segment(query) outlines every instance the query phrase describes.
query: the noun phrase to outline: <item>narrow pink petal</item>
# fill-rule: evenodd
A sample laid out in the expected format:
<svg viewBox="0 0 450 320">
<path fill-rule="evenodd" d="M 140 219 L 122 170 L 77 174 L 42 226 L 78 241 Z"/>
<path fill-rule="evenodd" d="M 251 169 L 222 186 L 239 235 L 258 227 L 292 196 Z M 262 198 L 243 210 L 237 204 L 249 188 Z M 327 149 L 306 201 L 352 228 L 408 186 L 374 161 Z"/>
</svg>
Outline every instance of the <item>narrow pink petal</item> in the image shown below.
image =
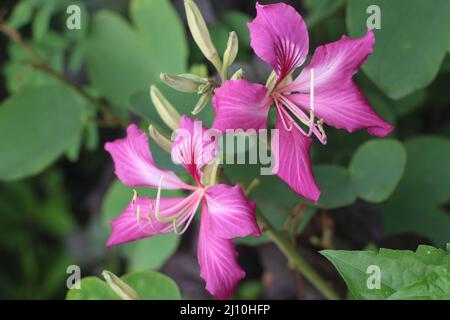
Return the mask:
<svg viewBox="0 0 450 320">
<path fill-rule="evenodd" d="M 154 162 L 150 151 L 147 135 L 132 123 L 127 129 L 127 137 L 122 139 L 118 139 L 113 142 L 109 142 L 105 144 L 105 149 L 109 152 L 113 159 L 114 163 L 116 176 L 126 185 L 132 187 L 146 186 L 153 188 L 158 188 L 161 176 L 164 176 L 162 187 L 164 189 L 178 189 L 182 188 L 189 189 L 193 188 L 181 180 L 171 171 L 159 169 Z"/>
<path fill-rule="evenodd" d="M 258 2 L 256 6 L 257 12 L 257 16 L 248 26 L 250 31 L 251 41 L 251 45 L 257 55 L 263 60 L 270 64 L 275 71 L 279 79 L 282 79 L 296 68 L 303 64 L 308 53 L 309 41 L 308 32 L 305 23 L 299 13 L 291 6 L 283 3 L 279 3 L 270 5 L 260 5 Z"/>
<path fill-rule="evenodd" d="M 213 105 L 216 115 L 213 125 L 213 127 L 224 132 L 228 129 L 241 129 L 245 130 L 252 129 L 258 130 L 267 128 L 267 118 L 271 100 L 268 96 L 268 90 L 264 85 L 251 83 L 244 80 L 232 80 L 226 82 L 219 88 L 214 90 Z"/>
<path fill-rule="evenodd" d="M 188 172 L 192 175 L 197 182 L 200 182 L 201 168 L 206 164 L 215 158 L 219 151 L 219 147 L 214 135 L 207 134 L 207 130 L 211 130 L 202 125 L 201 120 L 197 119 L 194 120 L 184 115 L 180 118 L 179 127 L 175 132 L 175 137 L 172 146 L 172 160 L 184 166 Z M 217 135 L 221 135 L 219 131 Z"/>
<path fill-rule="evenodd" d="M 152 236 L 158 234 L 172 232 L 173 228 L 171 224 L 158 221 L 155 217 L 154 209 L 156 204 L 156 200 L 152 198 L 137 197 L 135 201 L 130 203 L 126 209 L 115 219 L 110 221 L 110 223 L 112 230 L 106 246 L 109 247 Z M 160 198 L 160 210 L 164 210 L 174 206 L 183 201 L 186 198 Z"/>
<path fill-rule="evenodd" d="M 340 40 L 317 48 L 314 54 L 310 65 L 306 67 L 295 81 L 284 90 L 289 91 L 296 91 L 296 94 L 288 95 L 290 100 L 306 111 L 310 109 L 309 95 L 310 77 L 310 69 L 314 68 L 314 102 L 315 115 L 329 125 L 352 132 L 362 129 L 367 129 L 370 134 L 381 137 L 386 136 L 395 128 L 382 119 L 372 108 L 366 98 L 352 79 L 353 76 L 364 62 L 373 49 L 375 39 L 373 33 L 370 29 L 364 37 L 356 39 L 351 39 L 345 36 Z"/>
<path fill-rule="evenodd" d="M 198 250 L 197 254 L 201 272 L 200 274 L 206 283 L 206 289 L 217 299 L 227 299 L 231 297 L 235 290 L 237 283 L 245 277 L 245 273 L 237 263 L 237 253 L 231 240 L 221 238 L 210 229 L 210 223 L 206 206 L 203 206 L 199 237 L 198 242 Z"/>
<path fill-rule="evenodd" d="M 256 206 L 255 202 L 247 199 L 239 185 L 231 186 L 221 184 L 210 187 L 206 191 L 206 205 L 210 223 L 209 227 L 211 232 L 222 238 L 231 239 L 237 237 L 244 237 L 250 234 L 255 236 L 259 236 L 261 232 L 256 222 L 256 215 L 255 210 Z"/>
<path fill-rule="evenodd" d="M 301 133 L 295 123 L 290 131 L 286 130 L 278 114 L 275 127 L 278 131 L 278 140 L 275 135 L 272 139 L 272 152 L 274 152 L 276 163 L 273 173 L 277 175 L 288 184 L 291 189 L 303 197 L 316 203 L 320 195 L 320 191 L 314 178 L 310 158 L 310 150 L 312 139 Z"/>
</svg>

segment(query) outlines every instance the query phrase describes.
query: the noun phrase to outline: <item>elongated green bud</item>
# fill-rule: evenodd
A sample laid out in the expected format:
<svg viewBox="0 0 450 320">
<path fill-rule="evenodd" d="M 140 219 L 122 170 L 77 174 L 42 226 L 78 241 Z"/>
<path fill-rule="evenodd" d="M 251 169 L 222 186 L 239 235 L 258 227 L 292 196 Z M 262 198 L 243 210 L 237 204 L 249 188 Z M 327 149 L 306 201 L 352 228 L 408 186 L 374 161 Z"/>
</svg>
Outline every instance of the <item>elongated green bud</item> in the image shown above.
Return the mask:
<svg viewBox="0 0 450 320">
<path fill-rule="evenodd" d="M 124 300 L 141 300 L 141 299 L 134 289 L 133 289 L 127 284 L 122 280 L 110 271 L 104 270 L 102 273 L 102 275 L 108 284 L 116 294 L 117 294 Z"/>
<path fill-rule="evenodd" d="M 215 67 L 219 73 L 222 72 L 222 63 L 219 57 L 216 49 L 211 40 L 211 38 L 205 22 L 202 16 L 200 11 L 194 1 L 190 0 L 185 0 L 184 2 L 188 25 L 194 40 L 200 49 L 203 54 Z"/>
<path fill-rule="evenodd" d="M 231 32 L 230 32 L 228 40 L 226 49 L 224 53 L 223 60 L 223 76 L 226 77 L 228 72 L 229 67 L 232 65 L 237 55 L 238 51 L 238 39 L 237 34 L 233 31 Z"/>
<path fill-rule="evenodd" d="M 198 92 L 198 86 L 205 82 L 199 77 L 194 75 L 184 74 L 177 75 L 165 73 L 161 73 L 160 78 L 165 84 L 171 87 L 176 90 L 186 92 Z"/>
<path fill-rule="evenodd" d="M 243 79 L 244 77 L 244 72 L 242 68 L 239 69 L 234 73 L 230 79 L 231 80 L 236 80 Z"/>
<path fill-rule="evenodd" d="M 171 140 L 161 133 L 154 127 L 151 124 L 149 127 L 149 133 L 152 139 L 164 150 L 169 153 L 171 152 L 172 146 Z"/>
<path fill-rule="evenodd" d="M 153 103 L 159 115 L 164 122 L 167 126 L 174 130 L 178 128 L 179 124 L 180 115 L 172 105 L 163 95 L 156 86 L 152 85 L 150 88 L 150 96 Z"/>
<path fill-rule="evenodd" d="M 211 91 L 209 91 L 201 95 L 201 96 L 198 101 L 192 112 L 193 115 L 195 115 L 199 113 L 203 110 L 210 100 L 212 95 Z"/>
</svg>

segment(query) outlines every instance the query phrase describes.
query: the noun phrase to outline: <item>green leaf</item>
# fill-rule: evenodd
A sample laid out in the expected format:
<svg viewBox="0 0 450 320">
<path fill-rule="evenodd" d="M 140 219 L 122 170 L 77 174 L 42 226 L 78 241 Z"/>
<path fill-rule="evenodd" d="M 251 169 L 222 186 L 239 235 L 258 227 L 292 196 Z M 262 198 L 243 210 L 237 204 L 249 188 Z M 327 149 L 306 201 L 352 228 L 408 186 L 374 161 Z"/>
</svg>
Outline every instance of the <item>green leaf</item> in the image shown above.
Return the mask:
<svg viewBox="0 0 450 320">
<path fill-rule="evenodd" d="M 121 16 L 109 11 L 101 11 L 94 16 L 91 25 L 92 30 L 87 40 L 86 53 L 86 58 L 89 74 L 94 84 L 108 100 L 118 107 L 123 109 L 127 108 L 130 96 L 138 91 L 148 89 L 151 84 L 159 83 L 159 72 L 167 72 L 180 73 L 185 71 L 187 51 L 184 31 L 181 24 L 167 0 L 161 1 L 146 1 L 136 0 L 131 3 L 131 17 L 136 28 L 127 23 Z"/>
<path fill-rule="evenodd" d="M 367 30 L 366 21 L 369 17 L 365 10 L 371 5 L 378 5 L 381 11 L 381 30 L 374 30 L 376 39 L 374 52 L 363 66 L 363 70 L 376 85 L 391 98 L 396 99 L 404 97 L 414 91 L 428 86 L 436 76 L 450 44 L 450 2 L 446 0 L 423 1 L 419 0 L 349 0 L 347 6 L 347 27 L 352 37 L 361 37 Z"/>
<path fill-rule="evenodd" d="M 445 204 L 450 200 L 450 166 L 450 139 L 436 136 L 419 136 L 408 140 L 405 144 L 408 159 L 404 175 L 395 192 L 387 202 L 382 204 L 381 208 L 384 224 L 384 231 L 386 235 L 410 232 L 425 236 L 438 245 L 444 245 L 449 240 L 450 218 L 447 211 L 438 207 Z"/>
<path fill-rule="evenodd" d="M 375 202 L 381 202 L 387 199 L 395 189 L 399 182 L 403 174 L 406 162 L 406 151 L 401 143 L 392 139 L 384 139 L 382 140 L 371 140 L 360 146 L 353 156 L 349 168 L 349 170 L 354 189 L 358 196 L 368 201 Z"/>
<path fill-rule="evenodd" d="M 135 272 L 127 274 L 122 277 L 122 280 L 132 287 L 139 295 L 141 299 L 150 300 L 177 300 L 181 299 L 181 294 L 179 289 L 176 283 L 170 278 L 160 273 L 156 272 L 147 271 L 145 272 Z"/>
<path fill-rule="evenodd" d="M 125 275 L 120 278 L 122 280 L 138 293 L 139 297 L 144 300 L 177 300 L 182 298 L 178 287 L 174 281 L 161 273 L 149 271 L 144 272 L 134 272 Z M 80 280 L 80 289 L 72 289 L 68 290 L 66 297 L 67 300 L 119 300 L 120 298 L 106 282 L 96 277 L 87 277 Z"/>
<path fill-rule="evenodd" d="M 159 269 L 165 262 L 176 250 L 178 246 L 180 237 L 174 235 L 159 235 L 125 244 L 116 249 L 129 261 L 128 270 L 132 271 L 136 271 L 152 269 Z M 132 199 L 133 193 L 132 189 L 125 186 L 118 181 L 114 181 L 111 185 L 104 199 L 102 207 L 103 224 L 108 231 L 110 230 L 108 221 L 120 215 Z M 135 188 L 139 195 L 156 198 L 156 190 L 145 188 Z M 170 197 L 183 196 L 182 191 L 165 191 L 163 197 Z"/>
<path fill-rule="evenodd" d="M 418 247 L 417 251 L 382 249 L 378 252 L 372 251 L 355 251 L 325 250 L 320 253 L 331 261 L 345 281 L 352 295 L 357 299 L 447 299 L 450 295 L 450 253 L 446 251 L 429 246 L 422 245 Z M 377 266 L 380 271 L 380 288 L 369 289 L 370 277 L 375 274 L 370 270 L 369 266 Z"/>
<path fill-rule="evenodd" d="M 312 28 L 318 23 L 332 15 L 341 8 L 345 4 L 345 0 L 309 0 L 305 1 L 307 6 L 310 11 L 306 19 L 307 24 L 308 28 Z"/>
<path fill-rule="evenodd" d="M 158 67 L 157 73 L 161 72 L 172 73 L 179 73 L 185 71 L 188 54 L 186 37 L 184 27 L 172 5 L 166 0 L 132 0 L 130 4 L 130 15 L 133 22 L 136 27 L 138 35 L 144 46 L 145 54 L 151 58 L 152 64 Z"/>
<path fill-rule="evenodd" d="M 119 300 L 119 296 L 109 287 L 107 283 L 103 281 L 96 277 L 87 277 L 80 280 L 80 289 L 72 289 L 68 290 L 66 297 L 67 300 Z"/>
<path fill-rule="evenodd" d="M 351 179 L 347 169 L 339 166 L 331 165 L 319 165 L 314 167 L 315 177 L 321 192 L 318 202 L 318 207 L 330 209 L 346 206 L 352 204 L 356 199 L 356 195 L 352 187 Z"/>
<path fill-rule="evenodd" d="M 60 85 L 49 85 L 29 89 L 12 96 L 0 105 L 0 149 L 2 153 L 0 164 L 0 180 L 7 180 L 19 179 L 39 173 L 59 157 L 67 148 L 82 128 L 82 121 L 84 100 L 77 94 L 66 86 Z"/>
</svg>

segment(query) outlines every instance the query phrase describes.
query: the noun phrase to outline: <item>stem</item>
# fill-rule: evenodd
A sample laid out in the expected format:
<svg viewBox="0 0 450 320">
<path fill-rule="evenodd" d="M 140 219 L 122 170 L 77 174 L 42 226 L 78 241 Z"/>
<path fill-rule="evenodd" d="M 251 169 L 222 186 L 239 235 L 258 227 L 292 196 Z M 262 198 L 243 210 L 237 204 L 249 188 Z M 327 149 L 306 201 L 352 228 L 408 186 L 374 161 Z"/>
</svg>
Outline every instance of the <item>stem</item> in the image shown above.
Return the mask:
<svg viewBox="0 0 450 320">
<path fill-rule="evenodd" d="M 128 125 L 127 121 L 117 115 L 106 105 L 100 100 L 92 96 L 76 83 L 68 79 L 58 72 L 34 51 L 34 49 L 26 43 L 19 32 L 10 27 L 0 20 L 0 32 L 4 33 L 11 40 L 19 44 L 23 50 L 29 54 L 32 61 L 28 65 L 49 75 L 61 82 L 71 87 L 86 99 L 100 111 L 115 123 L 123 127 Z"/>
<path fill-rule="evenodd" d="M 258 223 L 268 234 L 273 241 L 284 254 L 296 268 L 314 287 L 328 299 L 333 300 L 340 300 L 339 296 L 331 286 L 309 265 L 299 253 L 286 236 L 272 226 L 260 211 L 257 208 L 257 215 Z"/>
</svg>

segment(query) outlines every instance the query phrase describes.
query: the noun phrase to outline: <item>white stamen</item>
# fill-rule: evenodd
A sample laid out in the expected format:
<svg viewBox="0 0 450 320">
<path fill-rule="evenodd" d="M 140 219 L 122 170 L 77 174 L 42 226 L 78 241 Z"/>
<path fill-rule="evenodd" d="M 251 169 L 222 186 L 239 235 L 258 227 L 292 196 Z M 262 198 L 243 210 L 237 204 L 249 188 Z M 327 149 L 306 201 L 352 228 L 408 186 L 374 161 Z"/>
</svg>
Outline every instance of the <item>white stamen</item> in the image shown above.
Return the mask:
<svg viewBox="0 0 450 320">
<path fill-rule="evenodd" d="M 310 116 L 309 129 L 308 136 L 311 136 L 313 132 L 314 125 L 314 68 L 311 68 L 310 71 Z"/>
</svg>

